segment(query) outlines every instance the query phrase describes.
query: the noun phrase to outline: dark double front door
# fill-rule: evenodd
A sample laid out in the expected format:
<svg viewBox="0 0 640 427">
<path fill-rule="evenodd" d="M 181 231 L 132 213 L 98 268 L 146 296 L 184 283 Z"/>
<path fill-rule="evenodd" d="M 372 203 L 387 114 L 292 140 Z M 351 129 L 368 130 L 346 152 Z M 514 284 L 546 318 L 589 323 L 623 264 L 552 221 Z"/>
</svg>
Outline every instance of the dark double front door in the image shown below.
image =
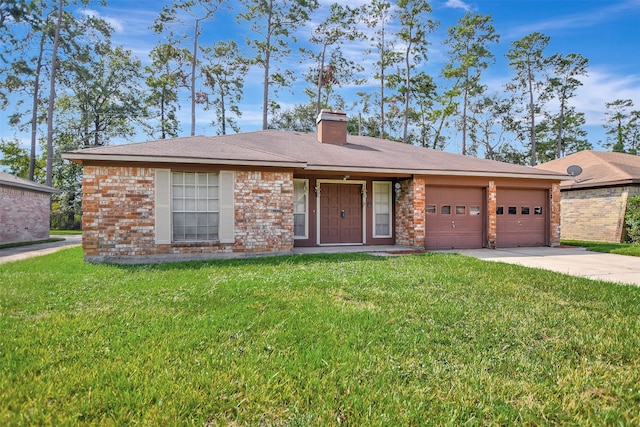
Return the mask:
<svg viewBox="0 0 640 427">
<path fill-rule="evenodd" d="M 321 186 L 320 209 L 320 244 L 336 244 L 363 243 L 362 193 L 362 184 L 349 184 L 323 183 Z"/>
</svg>

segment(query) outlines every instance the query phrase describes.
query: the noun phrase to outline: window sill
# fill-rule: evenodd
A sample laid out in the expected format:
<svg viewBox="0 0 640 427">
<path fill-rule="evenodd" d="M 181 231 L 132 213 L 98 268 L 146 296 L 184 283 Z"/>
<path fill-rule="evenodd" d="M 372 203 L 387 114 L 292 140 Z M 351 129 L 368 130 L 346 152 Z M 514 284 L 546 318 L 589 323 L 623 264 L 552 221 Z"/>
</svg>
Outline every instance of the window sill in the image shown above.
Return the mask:
<svg viewBox="0 0 640 427">
<path fill-rule="evenodd" d="M 219 240 L 212 240 L 210 241 L 177 241 L 172 242 L 172 246 L 177 247 L 203 247 L 218 246 L 221 244 Z"/>
</svg>

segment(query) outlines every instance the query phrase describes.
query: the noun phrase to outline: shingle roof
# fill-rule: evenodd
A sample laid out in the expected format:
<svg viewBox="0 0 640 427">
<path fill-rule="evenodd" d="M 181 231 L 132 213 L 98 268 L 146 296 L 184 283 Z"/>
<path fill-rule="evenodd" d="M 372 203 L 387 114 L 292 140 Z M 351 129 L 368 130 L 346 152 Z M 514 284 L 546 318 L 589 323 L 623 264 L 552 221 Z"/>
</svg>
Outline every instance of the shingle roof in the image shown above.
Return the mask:
<svg viewBox="0 0 640 427">
<path fill-rule="evenodd" d="M 569 166 L 576 165 L 583 171 L 572 180 L 561 182 L 561 189 L 591 188 L 596 187 L 618 185 L 640 184 L 640 156 L 622 153 L 585 150 L 577 153 L 536 166 L 537 169 L 555 172 L 566 172 Z"/>
<path fill-rule="evenodd" d="M 426 174 L 445 173 L 451 175 L 499 175 L 535 178 L 558 179 L 565 174 L 533 169 L 528 167 L 449 153 L 371 137 L 349 136 L 346 146 L 319 143 L 316 134 L 267 130 L 238 134 L 212 137 L 198 136 L 78 150 L 62 154 L 65 158 L 81 163 L 88 160 L 166 162 L 278 166 L 301 168 L 312 171 L 330 171 Z"/>
<path fill-rule="evenodd" d="M 59 191 L 55 189 L 32 181 L 30 181 L 4 172 L 0 172 L 0 185 L 10 187 L 25 189 L 38 192 L 47 193 L 55 193 Z"/>
</svg>

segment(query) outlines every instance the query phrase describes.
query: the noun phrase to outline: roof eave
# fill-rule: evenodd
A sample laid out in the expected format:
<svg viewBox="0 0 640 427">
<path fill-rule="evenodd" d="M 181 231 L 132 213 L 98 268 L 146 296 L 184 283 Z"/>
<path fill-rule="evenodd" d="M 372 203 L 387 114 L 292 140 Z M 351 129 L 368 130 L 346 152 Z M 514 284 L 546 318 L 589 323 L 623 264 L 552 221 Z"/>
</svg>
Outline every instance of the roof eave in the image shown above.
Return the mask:
<svg viewBox="0 0 640 427">
<path fill-rule="evenodd" d="M 294 168 L 303 168 L 308 165 L 304 162 L 275 161 L 253 160 L 215 159 L 184 157 L 145 156 L 125 155 L 108 155 L 67 152 L 62 154 L 63 158 L 80 164 L 84 161 L 118 162 L 155 163 L 195 164 L 209 164 L 239 166 L 279 167 Z"/>
<path fill-rule="evenodd" d="M 558 180 L 568 180 L 574 178 L 568 175 L 558 174 L 546 175 L 533 173 L 529 174 L 512 173 L 467 171 L 435 170 L 411 169 L 375 168 L 357 167 L 323 166 L 309 166 L 304 169 L 310 171 L 323 171 L 342 172 L 365 173 L 397 174 L 420 175 L 436 175 L 459 176 L 467 177 L 471 176 L 476 177 L 490 177 L 513 178 L 537 179 Z"/>
<path fill-rule="evenodd" d="M 611 187 L 631 185 L 640 185 L 640 178 L 636 179 L 629 179 L 612 181 L 602 182 L 576 183 L 561 187 L 562 191 L 578 189 L 585 189 L 594 188 Z"/>
<path fill-rule="evenodd" d="M 0 181 L 0 185 L 8 187 L 17 188 L 36 192 L 52 194 L 60 193 L 60 190 L 53 188 L 45 186 L 38 186 L 6 181 Z"/>
</svg>

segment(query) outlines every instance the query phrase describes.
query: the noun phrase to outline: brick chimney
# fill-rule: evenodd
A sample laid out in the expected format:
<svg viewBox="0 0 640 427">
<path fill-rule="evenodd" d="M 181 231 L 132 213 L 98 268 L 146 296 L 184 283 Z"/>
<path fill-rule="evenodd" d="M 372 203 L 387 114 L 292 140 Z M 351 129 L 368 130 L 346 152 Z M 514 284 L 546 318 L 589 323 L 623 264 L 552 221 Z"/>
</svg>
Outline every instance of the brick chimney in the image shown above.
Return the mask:
<svg viewBox="0 0 640 427">
<path fill-rule="evenodd" d="M 347 116 L 345 112 L 341 111 L 333 111 L 322 109 L 316 120 L 318 132 L 318 142 L 337 145 L 345 145 L 347 142 Z"/>
</svg>

